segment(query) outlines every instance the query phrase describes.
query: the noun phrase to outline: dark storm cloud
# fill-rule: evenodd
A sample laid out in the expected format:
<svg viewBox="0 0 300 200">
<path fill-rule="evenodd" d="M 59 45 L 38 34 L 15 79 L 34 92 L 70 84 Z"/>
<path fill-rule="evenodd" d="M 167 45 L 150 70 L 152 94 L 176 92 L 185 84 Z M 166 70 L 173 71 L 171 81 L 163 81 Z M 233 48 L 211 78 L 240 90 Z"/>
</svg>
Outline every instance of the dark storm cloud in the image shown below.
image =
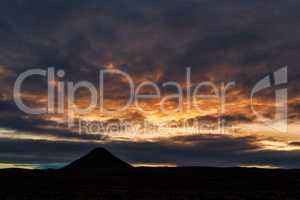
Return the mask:
<svg viewBox="0 0 300 200">
<path fill-rule="evenodd" d="M 200 136 L 186 136 L 174 137 L 167 140 L 156 143 L 152 142 L 142 142 L 138 145 L 130 142 L 126 143 L 121 143 L 115 142 L 107 146 L 118 149 L 125 149 L 129 155 L 130 152 L 135 152 L 133 156 L 127 155 L 129 160 L 132 162 L 151 163 L 173 163 L 182 166 L 190 166 L 194 165 L 207 166 L 209 165 L 214 166 L 229 166 L 240 165 L 237 163 L 241 162 L 241 154 L 247 154 L 248 151 L 252 151 L 257 149 L 257 145 L 251 144 L 256 138 L 245 138 L 235 139 L 225 136 L 213 136 L 208 135 Z M 116 151 L 122 155 L 122 151 L 117 151 Z M 234 159 L 230 159 L 230 157 L 235 157 Z"/>
<path fill-rule="evenodd" d="M 161 82 L 168 80 L 182 80 L 185 67 L 191 66 L 193 83 L 205 80 L 213 74 L 216 80 L 235 80 L 240 87 L 250 88 L 261 78 L 260 74 L 269 73 L 281 66 L 288 64 L 292 73 L 291 78 L 298 75 L 298 56 L 295 52 L 299 52 L 298 37 L 300 31 L 297 18 L 299 18 L 296 1 L 280 2 L 261 1 L 241 2 L 199 1 L 134 1 L 126 2 L 121 0 L 105 1 L 80 1 L 64 2 L 56 0 L 52 1 L 13 1 L 1 3 L 0 24 L 0 64 L 8 67 L 17 74 L 29 68 L 36 67 L 45 68 L 52 66 L 66 70 L 67 79 L 78 80 L 88 80 L 97 84 L 97 70 L 110 63 L 127 72 L 134 77 L 143 78 Z M 37 90 L 45 90 L 36 84 L 29 84 L 33 81 L 26 83 L 30 89 L 38 86 Z M 293 85 L 297 84 L 296 80 Z"/>
<path fill-rule="evenodd" d="M 74 1 L 70 2 L 54 1 L 11 1 L 11 3 L 1 3 L 1 17 L 1 63 L 17 69 L 37 66 L 42 67 L 54 66 L 58 68 L 64 68 L 72 78 L 79 79 L 79 72 L 85 79 L 89 77 L 88 71 L 93 73 L 96 68 L 101 68 L 104 64 L 113 63 L 119 66 L 128 66 L 124 68 L 133 75 L 147 75 L 147 70 L 154 71 L 159 67 L 165 74 L 162 79 L 180 78 L 181 72 L 184 67 L 189 66 L 199 75 L 212 71 L 217 70 L 219 65 L 226 64 L 229 70 L 237 71 L 250 79 L 257 69 L 265 72 L 284 64 L 290 64 L 291 67 L 295 67 L 297 58 L 291 54 L 294 50 L 298 50 L 297 44 L 298 23 L 297 19 L 299 15 L 296 9 L 298 3 L 294 1 L 284 2 L 256 1 L 235 3 L 215 1 L 134 1 L 126 2 L 119 0 L 109 1 Z"/>
<path fill-rule="evenodd" d="M 0 76 L 1 90 L 1 100 L 10 95 L 14 81 L 19 73 L 30 68 L 46 68 L 50 66 L 66 70 L 68 80 L 89 80 L 95 83 L 98 76 L 95 72 L 110 63 L 136 77 L 162 82 L 168 80 L 183 80 L 184 67 L 191 67 L 193 82 L 198 82 L 214 76 L 215 80 L 235 80 L 240 88 L 250 88 L 259 80 L 282 65 L 289 65 L 291 85 L 289 95 L 296 96 L 299 77 L 299 37 L 300 33 L 299 10 L 300 2 L 295 0 L 277 1 L 255 0 L 251 1 L 185 0 L 155 0 L 151 1 L 141 0 L 126 1 L 122 0 L 101 1 L 91 0 L 84 1 L 38 0 L 12 0 L 0 2 L 0 65 L 12 71 L 5 79 Z M 180 165 L 202 165 L 229 166 L 243 164 L 272 164 L 285 167 L 300 167 L 299 151 L 288 152 L 257 150 L 257 146 L 253 144 L 254 138 L 237 139 L 222 137 L 195 137 L 191 142 L 189 138 L 171 138 L 174 142 L 164 141 L 155 143 L 147 142 L 113 142 L 105 146 L 130 162 L 171 162 Z M 0 139 L 0 160 L 10 162 L 68 162 L 90 149 L 99 145 L 94 143 L 66 143 L 60 142 L 8 140 Z M 8 101 L 2 101 L 0 105 L 1 116 L 0 127 L 40 134 L 77 138 L 76 132 L 45 128 L 56 125 L 51 122 L 22 114 Z M 26 89 L 37 90 L 37 93 L 43 93 L 46 89 L 33 80 L 26 82 Z M 227 121 L 252 121 L 247 116 L 227 116 Z M 145 116 L 134 114 L 130 116 L 141 121 Z M 116 92 L 111 98 L 121 98 L 124 94 Z M 114 87 L 124 89 L 119 84 L 111 84 L 110 88 Z M 192 142 L 193 145 L 180 145 L 175 142 L 187 143 Z M 87 136 L 88 139 L 96 139 L 91 136 Z"/>
<path fill-rule="evenodd" d="M 191 125 L 195 124 L 196 123 L 213 124 L 217 125 L 215 124 L 219 123 L 219 120 L 221 120 L 228 125 L 238 123 L 249 123 L 254 121 L 255 117 L 249 115 L 251 114 L 233 114 L 231 115 L 209 115 L 196 117 L 187 119 L 186 122 Z"/>
<path fill-rule="evenodd" d="M 295 104 L 290 104 L 289 107 L 289 112 L 288 116 L 290 121 L 293 121 L 297 123 L 297 122 L 300 118 L 300 104 L 298 103 L 293 103 Z"/>
<path fill-rule="evenodd" d="M 21 140 L 5 139 L 1 139 L 0 144 L 1 144 L 0 151 L 0 158 L 1 162 L 31 163 L 49 163 L 68 162 L 77 158 L 87 152 L 98 145 L 95 144 L 77 143 L 57 142 L 29 140 Z"/>
<path fill-rule="evenodd" d="M 66 129 L 66 127 L 60 125 L 52 121 L 49 121 L 36 118 L 37 119 L 33 118 L 19 117 L 21 118 L 15 117 L 9 117 L 5 118 L 1 118 L 0 125 L 0 127 L 4 128 L 8 128 L 12 130 L 14 130 L 20 133 L 32 135 L 43 136 L 47 137 L 48 136 L 53 136 L 57 138 L 58 139 L 79 139 L 86 140 L 84 139 L 91 140 L 102 140 L 105 138 L 101 135 L 97 135 L 89 134 L 80 135 L 77 131 L 73 131 L 69 129 Z M 13 134 L 17 134 L 19 133 L 15 133 Z"/>
<path fill-rule="evenodd" d="M 105 138 L 100 135 L 91 135 L 87 134 L 81 135 L 77 131 L 73 131 L 69 129 L 66 129 L 65 125 L 44 119 L 41 117 L 34 117 L 26 114 L 20 111 L 13 102 L 7 101 L 0 101 L 0 127 L 3 128 L 14 130 L 19 132 L 23 132 L 23 134 L 37 135 L 42 136 L 53 136 L 58 138 L 67 139 L 79 139 L 102 140 Z M 16 132 L 12 134 L 17 134 Z"/>
<path fill-rule="evenodd" d="M 14 103 L 15 102 L 10 101 L 6 101 L 1 99 L 0 102 L 0 112 L 4 114 L 5 113 L 21 114 L 21 112 L 18 108 Z"/>
<path fill-rule="evenodd" d="M 300 142 L 298 141 L 292 141 L 294 142 L 290 142 L 289 144 L 295 146 L 300 146 Z"/>
<path fill-rule="evenodd" d="M 300 152 L 296 150 L 287 152 L 283 151 L 261 150 L 254 142 L 258 140 L 254 137 L 234 138 L 223 136 L 219 136 L 206 135 L 198 136 L 176 137 L 169 140 L 158 142 L 113 142 L 104 144 L 90 143 L 62 142 L 39 141 L 25 140 L 21 141 L 12 139 L 0 141 L 0 158 L 2 162 L 25 163 L 68 163 L 85 154 L 92 149 L 101 146 L 106 148 L 115 155 L 131 163 L 172 163 L 181 166 L 223 166 L 258 165 L 267 165 L 288 168 L 296 168 L 300 167 L 300 160 L 299 158 Z"/>
</svg>

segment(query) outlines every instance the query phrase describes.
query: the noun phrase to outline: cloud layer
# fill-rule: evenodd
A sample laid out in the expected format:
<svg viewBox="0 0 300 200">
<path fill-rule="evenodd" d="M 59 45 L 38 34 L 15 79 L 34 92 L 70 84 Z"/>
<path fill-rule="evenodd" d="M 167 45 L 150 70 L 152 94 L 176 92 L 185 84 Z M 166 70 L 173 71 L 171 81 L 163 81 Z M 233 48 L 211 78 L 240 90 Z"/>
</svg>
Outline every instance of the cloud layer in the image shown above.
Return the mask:
<svg viewBox="0 0 300 200">
<path fill-rule="evenodd" d="M 151 1 L 141 0 L 124 1 L 120 0 L 103 1 L 91 0 L 84 1 L 36 0 L 0 2 L 0 144 L 0 162 L 31 163 L 68 162 L 90 149 L 101 144 L 133 163 L 173 163 L 179 165 L 202 165 L 225 166 L 250 165 L 273 165 L 283 167 L 300 167 L 297 145 L 299 137 L 294 134 L 298 131 L 296 127 L 283 138 L 262 129 L 256 129 L 259 125 L 250 109 L 250 92 L 257 81 L 283 66 L 289 66 L 289 122 L 298 125 L 300 99 L 298 93 L 300 72 L 298 64 L 299 44 L 299 2 L 292 0 L 274 2 L 263 0 L 246 1 L 190 0 L 155 0 Z M 236 126 L 240 129 L 250 125 L 253 130 L 240 131 L 238 136 L 212 136 L 202 135 L 195 137 L 173 135 L 167 138 L 157 139 L 157 135 L 146 139 L 134 141 L 127 137 L 114 139 L 110 137 L 104 138 L 100 135 L 82 135 L 75 129 L 67 129 L 63 123 L 64 115 L 49 115 L 33 116 L 22 113 L 15 105 L 12 99 L 12 89 L 17 76 L 28 69 L 37 68 L 46 69 L 51 66 L 57 69 L 62 69 L 67 73 L 63 81 L 89 81 L 98 87 L 98 71 L 102 69 L 114 68 L 128 73 L 136 84 L 146 81 L 152 81 L 158 85 L 165 96 L 174 93 L 174 87 L 163 88 L 162 84 L 167 81 L 177 81 L 184 89 L 186 66 L 191 69 L 192 88 L 201 81 L 212 81 L 216 83 L 232 81 L 236 82 L 234 89 L 228 92 L 226 110 L 222 115 L 227 124 Z M 106 115 L 96 110 L 85 116 L 78 116 L 76 120 L 80 119 L 106 122 L 124 120 L 138 124 L 145 120 L 153 122 L 171 121 L 180 124 L 185 120 L 214 123 L 217 119 L 218 103 L 199 101 L 199 105 L 206 110 L 200 113 L 196 110 L 177 112 L 149 114 L 142 113 L 132 107 L 123 112 L 112 115 Z M 46 91 L 47 80 L 37 77 L 33 77 L 24 82 L 22 95 L 29 105 L 39 106 L 47 104 Z M 130 93 L 122 80 L 108 79 L 105 83 L 106 106 L 111 109 L 123 103 Z M 274 113 L 273 90 L 269 90 L 258 99 L 257 107 L 264 114 L 272 117 Z M 77 95 L 78 105 L 85 105 L 89 98 L 85 91 L 81 91 Z M 146 109 L 155 110 L 158 104 L 153 100 L 142 104 Z M 168 101 L 168 107 L 176 106 L 176 101 Z M 260 144 L 269 141 L 269 149 Z M 278 142 L 284 144 L 280 147 L 274 148 Z M 293 149 L 286 152 L 286 148 Z"/>
</svg>

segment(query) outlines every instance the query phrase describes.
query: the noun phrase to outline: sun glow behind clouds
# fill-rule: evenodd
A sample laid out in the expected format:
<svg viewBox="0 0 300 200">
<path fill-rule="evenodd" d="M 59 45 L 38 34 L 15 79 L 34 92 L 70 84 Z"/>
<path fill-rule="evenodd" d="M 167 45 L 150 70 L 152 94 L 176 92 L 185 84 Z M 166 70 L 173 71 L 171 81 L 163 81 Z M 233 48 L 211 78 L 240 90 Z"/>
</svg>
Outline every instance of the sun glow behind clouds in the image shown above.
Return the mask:
<svg viewBox="0 0 300 200">
<path fill-rule="evenodd" d="M 10 163 L 0 163 L 0 169 L 16 168 L 25 169 L 35 169 L 39 168 L 39 165 L 37 164 L 26 164 Z"/>
<path fill-rule="evenodd" d="M 262 148 L 266 150 L 284 151 L 289 151 L 300 150 L 300 146 L 295 146 L 291 145 L 287 142 L 283 141 L 275 141 L 267 140 L 263 140 L 256 143 Z"/>
<path fill-rule="evenodd" d="M 268 169 L 278 169 L 280 168 L 275 166 L 269 165 L 240 165 L 240 167 L 249 168 L 253 168 Z"/>
<path fill-rule="evenodd" d="M 133 163 L 132 165 L 135 167 L 176 167 L 176 165 L 171 163 Z"/>
<path fill-rule="evenodd" d="M 36 169 L 58 169 L 67 164 L 65 163 L 49 163 L 37 164 L 33 164 L 15 163 L 0 163 L 0 169 L 8 169 L 12 168 L 19 169 L 27 169 L 31 170 Z"/>
</svg>

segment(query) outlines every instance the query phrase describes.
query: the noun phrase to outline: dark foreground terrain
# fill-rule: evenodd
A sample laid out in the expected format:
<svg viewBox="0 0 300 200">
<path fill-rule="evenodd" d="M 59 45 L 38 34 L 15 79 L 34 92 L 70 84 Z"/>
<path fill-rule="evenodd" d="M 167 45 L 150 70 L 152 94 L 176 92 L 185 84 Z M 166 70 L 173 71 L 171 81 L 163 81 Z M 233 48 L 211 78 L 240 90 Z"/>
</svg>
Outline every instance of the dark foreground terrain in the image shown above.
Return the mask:
<svg viewBox="0 0 300 200">
<path fill-rule="evenodd" d="M 91 153 L 63 169 L 57 170 L 30 170 L 12 169 L 2 170 L 0 173 L 0 200 L 18 199 L 39 200 L 47 199 L 60 200 L 64 199 L 69 200 L 90 200 L 114 199 L 118 200 L 127 199 L 151 199 L 155 200 L 166 199 L 193 199 L 197 200 L 206 199 L 233 199 L 266 200 L 270 199 L 279 200 L 300 200 L 300 171 L 296 170 L 274 170 L 231 168 L 213 168 L 195 167 L 173 168 L 134 168 L 128 165 L 114 157 L 110 158 L 108 154 L 107 155 L 97 152 Z M 100 164 L 103 157 L 104 167 L 97 167 L 91 165 L 95 164 Z M 121 166 L 108 167 L 112 163 Z"/>
</svg>

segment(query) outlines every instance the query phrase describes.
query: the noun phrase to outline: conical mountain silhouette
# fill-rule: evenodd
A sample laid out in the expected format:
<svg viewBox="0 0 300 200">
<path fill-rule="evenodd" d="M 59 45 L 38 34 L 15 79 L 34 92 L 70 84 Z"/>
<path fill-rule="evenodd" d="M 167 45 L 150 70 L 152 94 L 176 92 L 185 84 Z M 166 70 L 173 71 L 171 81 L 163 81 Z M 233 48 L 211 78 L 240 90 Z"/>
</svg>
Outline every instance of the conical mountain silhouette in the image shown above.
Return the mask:
<svg viewBox="0 0 300 200">
<path fill-rule="evenodd" d="M 106 169 L 127 169 L 132 167 L 131 165 L 127 163 L 116 157 L 104 148 L 96 148 L 90 152 L 86 155 L 82 157 L 63 168 L 64 170 L 81 171 L 90 170 L 92 171 Z"/>
</svg>

